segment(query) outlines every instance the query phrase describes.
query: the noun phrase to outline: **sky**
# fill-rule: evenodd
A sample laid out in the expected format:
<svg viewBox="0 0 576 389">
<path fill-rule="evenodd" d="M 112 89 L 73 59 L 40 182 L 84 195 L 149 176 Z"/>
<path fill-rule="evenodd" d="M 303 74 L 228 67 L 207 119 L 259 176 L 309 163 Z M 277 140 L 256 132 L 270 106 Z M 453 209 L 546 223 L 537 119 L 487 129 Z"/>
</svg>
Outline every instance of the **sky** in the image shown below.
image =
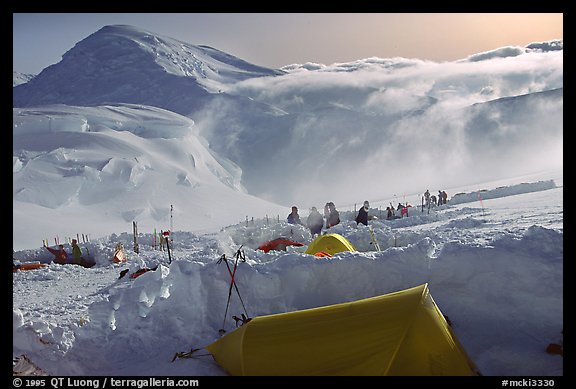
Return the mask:
<svg viewBox="0 0 576 389">
<path fill-rule="evenodd" d="M 327 13 L 71 13 L 13 13 L 13 71 L 30 74 L 37 74 L 46 67 L 60 61 L 62 55 L 78 42 L 106 25 L 128 24 L 196 45 L 209 45 L 261 66 L 276 68 L 292 64 L 309 62 L 327 65 L 373 57 L 388 58 L 395 57 L 416 58 L 437 61 L 453 61 L 477 53 L 505 46 L 524 46 L 530 43 L 563 38 L 563 14 L 556 13 Z"/>
<path fill-rule="evenodd" d="M 405 218 L 385 221 L 384 202 L 371 202 L 369 226 L 355 224 L 356 212 L 340 209 L 341 223 L 323 232 L 340 234 L 353 245 L 356 251 L 336 253 L 332 258 L 320 258 L 304 253 L 313 239 L 306 227 L 273 220 L 260 219 L 226 226 L 215 233 L 197 234 L 187 231 L 175 231 L 170 253 L 153 248 L 153 233 L 139 231 L 139 254 L 133 252 L 133 234 L 110 230 L 110 235 L 80 244 L 83 254 L 95 258 L 97 264 L 91 268 L 50 263 L 54 256 L 40 246 L 13 253 L 19 263 L 38 261 L 49 265 L 45 268 L 13 273 L 13 359 L 25 356 L 50 376 L 119 376 L 194 377 L 227 375 L 204 348 L 219 338 L 220 328 L 230 335 L 237 325 L 232 315 L 254 317 L 342 303 L 404 290 L 427 283 L 431 295 L 440 310 L 450 320 L 455 336 L 482 376 L 473 381 L 494 384 L 492 378 L 511 377 L 553 379 L 557 387 L 563 375 L 563 357 L 545 352 L 549 344 L 563 344 L 563 175 L 561 170 L 454 188 L 463 194 L 449 197 L 446 205 L 430 208 L 412 207 Z M 240 247 L 244 255 L 235 272 L 236 291 L 229 295 L 229 274 L 224 263 L 217 260 L 224 254 L 234 266 L 234 255 Z M 279 236 L 305 244 L 266 253 L 256 247 Z M 129 262 L 116 264 L 110 263 L 117 243 L 124 244 Z M 59 221 L 79 230 L 86 227 L 80 218 L 63 215 Z M 190 358 L 174 358 L 177 353 L 186 353 L 192 349 L 200 349 Z M 158 267 L 136 278 L 129 277 L 138 270 Z M 306 222 L 307 210 L 300 210 L 301 219 Z M 370 236 L 373 230 L 380 252 Z"/>
</svg>

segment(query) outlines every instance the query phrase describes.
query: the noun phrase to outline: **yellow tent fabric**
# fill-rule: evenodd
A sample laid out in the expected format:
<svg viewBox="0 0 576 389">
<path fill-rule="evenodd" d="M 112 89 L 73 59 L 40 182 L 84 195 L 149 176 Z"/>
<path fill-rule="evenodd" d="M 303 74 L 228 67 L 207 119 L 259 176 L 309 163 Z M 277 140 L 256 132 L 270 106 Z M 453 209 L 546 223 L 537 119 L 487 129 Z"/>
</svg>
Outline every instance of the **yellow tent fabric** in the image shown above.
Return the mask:
<svg viewBox="0 0 576 389">
<path fill-rule="evenodd" d="M 416 287 L 389 294 L 346 303 L 286 313 L 257 317 L 206 347 L 220 365 L 231 375 L 288 376 L 353 375 L 357 376 L 374 375 L 436 376 L 441 375 L 477 375 L 477 371 L 432 298 L 427 283 Z"/>
<path fill-rule="evenodd" d="M 319 236 L 309 244 L 307 249 L 304 253 L 313 255 L 320 252 L 325 252 L 333 255 L 339 252 L 348 251 L 357 251 L 351 243 L 347 239 L 342 236 L 338 234 L 333 233 Z"/>
</svg>

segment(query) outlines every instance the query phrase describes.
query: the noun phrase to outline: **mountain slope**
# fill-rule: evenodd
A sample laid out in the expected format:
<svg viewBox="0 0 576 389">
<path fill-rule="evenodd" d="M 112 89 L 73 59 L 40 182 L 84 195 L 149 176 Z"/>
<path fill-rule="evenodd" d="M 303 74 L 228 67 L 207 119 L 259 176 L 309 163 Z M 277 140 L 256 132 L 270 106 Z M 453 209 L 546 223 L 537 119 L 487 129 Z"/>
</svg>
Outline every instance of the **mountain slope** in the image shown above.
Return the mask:
<svg viewBox="0 0 576 389">
<path fill-rule="evenodd" d="M 533 44 L 526 48 L 504 47 L 459 61 L 440 63 L 404 58 L 371 58 L 327 66 L 307 67 L 290 66 L 285 73 L 255 66 L 212 48 L 191 45 L 128 26 L 108 26 L 85 39 L 64 55 L 62 62 L 48 68 L 29 82 L 13 88 L 14 106 L 30 106 L 47 102 L 74 105 L 94 105 L 135 103 L 164 108 L 193 119 L 200 135 L 207 140 L 210 150 L 232 162 L 242 171 L 241 183 L 250 194 L 284 205 L 321 206 L 328 201 L 347 204 L 407 192 L 419 193 L 426 187 L 438 188 L 531 173 L 562 166 L 563 95 L 545 92 L 563 88 L 563 42 L 556 41 Z"/>
<path fill-rule="evenodd" d="M 31 79 L 35 77 L 35 75 L 31 74 L 27 74 L 14 71 L 13 72 L 13 87 L 22 84 L 29 82 Z"/>
<path fill-rule="evenodd" d="M 29 83 L 13 88 L 13 107 L 26 107 L 49 104 L 88 105 L 98 105 L 110 103 L 131 103 L 155 106 L 185 115 L 197 110 L 226 84 L 256 77 L 280 75 L 284 72 L 254 65 L 208 46 L 196 46 L 130 26 L 117 25 L 104 27 L 78 43 L 62 57 L 62 61 L 45 69 Z"/>
<path fill-rule="evenodd" d="M 94 107 L 47 106 L 30 109 L 13 109 L 13 215 L 14 243 L 17 247 L 36 247 L 46 236 L 30 236 L 27 231 L 30 223 L 44 225 L 47 236 L 73 236 L 77 233 L 88 233 L 94 237 L 107 235 L 114 231 L 129 231 L 132 221 L 137 221 L 141 231 L 151 231 L 155 228 L 181 230 L 203 232 L 217 231 L 222 225 L 222 219 L 235 224 L 247 215 L 274 215 L 287 213 L 287 209 L 246 194 L 240 184 L 240 169 L 230 161 L 212 154 L 207 148 L 204 140 L 197 134 L 191 119 L 154 107 L 119 105 Z M 73 216 L 85 221 L 85 231 L 73 231 L 57 222 L 63 216 Z M 173 206 L 175 224 L 169 209 Z"/>
</svg>

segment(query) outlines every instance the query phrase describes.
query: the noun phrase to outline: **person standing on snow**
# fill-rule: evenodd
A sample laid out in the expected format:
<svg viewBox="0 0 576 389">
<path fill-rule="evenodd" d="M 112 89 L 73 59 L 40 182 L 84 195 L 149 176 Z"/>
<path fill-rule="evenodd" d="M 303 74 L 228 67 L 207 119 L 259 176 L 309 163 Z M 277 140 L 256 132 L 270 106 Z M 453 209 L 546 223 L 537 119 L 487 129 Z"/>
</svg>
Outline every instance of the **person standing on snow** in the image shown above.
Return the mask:
<svg viewBox="0 0 576 389">
<path fill-rule="evenodd" d="M 327 204 L 329 210 L 329 214 L 327 220 L 327 228 L 328 228 L 332 227 L 340 223 L 339 213 L 336 209 L 335 205 L 332 201 Z"/>
<path fill-rule="evenodd" d="M 363 206 L 358 212 L 357 216 L 355 220 L 357 223 L 357 225 L 361 223 L 367 226 L 368 226 L 368 219 L 372 220 L 376 218 L 372 216 L 372 217 L 368 215 L 369 209 L 369 203 L 368 201 L 364 201 Z"/>
<path fill-rule="evenodd" d="M 448 196 L 446 192 L 444 191 L 442 191 L 442 200 L 443 204 L 447 204 L 447 198 Z"/>
<path fill-rule="evenodd" d="M 320 235 L 321 233 L 322 228 L 324 224 L 324 220 L 322 216 L 316 207 L 312 207 L 307 219 L 307 226 L 310 230 L 313 238 L 315 234 Z"/>
<path fill-rule="evenodd" d="M 329 221 L 330 211 L 330 202 L 329 202 L 325 204 L 324 211 L 324 218 L 326 221 L 326 228 L 329 228 L 328 219 Z"/>
<path fill-rule="evenodd" d="M 292 207 L 292 211 L 287 217 L 287 222 L 290 224 L 298 224 L 303 225 L 303 224 L 300 219 L 300 217 L 298 213 L 298 208 L 295 206 Z"/>
<path fill-rule="evenodd" d="M 430 205 L 430 193 L 428 189 L 427 189 L 424 194 L 425 201 L 425 205 L 428 206 Z"/>
<path fill-rule="evenodd" d="M 82 257 L 82 253 L 80 248 L 77 243 L 77 239 L 72 239 L 71 246 L 72 244 L 72 249 L 73 263 L 77 264 L 81 264 L 83 260 Z"/>
<path fill-rule="evenodd" d="M 387 220 L 392 220 L 394 217 L 394 208 L 388 207 L 386 208 L 387 212 Z"/>
</svg>

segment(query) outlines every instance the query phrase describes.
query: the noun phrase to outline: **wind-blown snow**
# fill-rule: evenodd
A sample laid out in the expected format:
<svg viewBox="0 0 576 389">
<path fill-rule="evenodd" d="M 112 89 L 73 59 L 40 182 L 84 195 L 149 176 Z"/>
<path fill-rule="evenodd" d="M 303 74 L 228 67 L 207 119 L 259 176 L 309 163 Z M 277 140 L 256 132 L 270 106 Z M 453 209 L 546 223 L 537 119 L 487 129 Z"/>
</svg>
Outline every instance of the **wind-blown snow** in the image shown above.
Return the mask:
<svg viewBox="0 0 576 389">
<path fill-rule="evenodd" d="M 14 110 L 13 167 L 13 208 L 14 248 L 36 247 L 44 238 L 54 243 L 54 237 L 74 237 L 78 234 L 88 234 L 92 237 L 107 235 L 112 231 L 130 231 L 134 220 L 142 232 L 176 229 L 198 232 L 216 231 L 224 225 L 235 223 L 248 216 L 285 213 L 286 208 L 257 198 L 246 193 L 241 184 L 241 171 L 235 164 L 209 150 L 206 141 L 199 136 L 192 120 L 169 111 L 154 107 L 118 104 L 98 107 L 75 107 L 59 105 Z M 58 223 L 67 218 L 85 220 L 80 230 L 77 223 Z"/>
<path fill-rule="evenodd" d="M 456 61 L 440 63 L 406 58 L 369 58 L 345 63 L 290 65 L 278 70 L 258 67 L 213 49 L 185 43 L 130 26 L 107 26 L 83 40 L 65 54 L 61 62 L 45 69 L 31 81 L 14 88 L 13 105 L 21 108 L 46 104 L 105 105 L 112 102 L 156 106 L 190 117 L 195 122 L 199 134 L 209 141 L 210 149 L 232 161 L 242 170 L 242 184 L 250 194 L 290 207 L 295 201 L 311 206 L 321 204 L 325 190 L 330 187 L 333 202 L 348 204 L 359 200 L 349 191 L 350 185 L 361 182 L 366 196 L 375 197 L 420 191 L 422 186 L 453 186 L 561 168 L 563 152 L 563 41 L 535 42 L 524 47 L 504 47 Z"/>
<path fill-rule="evenodd" d="M 63 56 L 63 60 L 22 84 L 13 82 L 13 257 L 16 262 L 43 261 L 47 268 L 13 273 L 13 358 L 25 355 L 50 375 L 85 375 L 186 376 L 226 374 L 204 350 L 193 358 L 172 360 L 175 354 L 206 346 L 218 338 L 218 329 L 234 330 L 233 316 L 244 312 L 237 296 L 232 294 L 228 318 L 224 317 L 230 278 L 221 256 L 232 260 L 240 246 L 246 257 L 235 277 L 250 317 L 333 304 L 393 292 L 426 283 L 439 308 L 452 322 L 453 330 L 482 374 L 490 376 L 563 376 L 563 357 L 546 353 L 548 343 L 563 343 L 563 41 L 537 42 L 522 48 L 500 48 L 453 62 L 441 63 L 401 58 L 370 58 L 342 64 L 294 64 L 275 71 L 253 65 L 212 48 L 192 45 L 129 26 L 108 26 L 82 41 Z M 326 259 L 303 254 L 312 238 L 307 228 L 285 223 L 292 204 L 298 206 L 304 222 L 311 206 L 321 209 L 328 200 L 336 203 L 342 222 L 328 231 L 344 235 L 358 250 Z M 97 261 L 93 268 L 56 264 L 41 242 L 62 242 L 70 253 L 70 238 L 78 238 L 83 252 Z M 283 236 L 306 244 L 281 252 L 256 250 L 261 243 Z M 428 209 L 421 206 L 422 195 L 427 188 L 433 194 L 446 189 L 449 204 Z M 172 230 L 172 252 L 154 249 L 154 231 Z M 386 221 L 386 206 L 410 203 L 408 217 Z M 355 223 L 356 208 L 366 200 L 370 200 L 370 228 Z M 117 243 L 126 246 L 129 262 L 115 265 L 111 261 Z M 137 278 L 119 277 L 121 271 L 157 267 Z M 140 253 L 133 252 L 132 222 L 137 222 Z M 370 239 L 372 228 L 381 250 Z"/>
</svg>

